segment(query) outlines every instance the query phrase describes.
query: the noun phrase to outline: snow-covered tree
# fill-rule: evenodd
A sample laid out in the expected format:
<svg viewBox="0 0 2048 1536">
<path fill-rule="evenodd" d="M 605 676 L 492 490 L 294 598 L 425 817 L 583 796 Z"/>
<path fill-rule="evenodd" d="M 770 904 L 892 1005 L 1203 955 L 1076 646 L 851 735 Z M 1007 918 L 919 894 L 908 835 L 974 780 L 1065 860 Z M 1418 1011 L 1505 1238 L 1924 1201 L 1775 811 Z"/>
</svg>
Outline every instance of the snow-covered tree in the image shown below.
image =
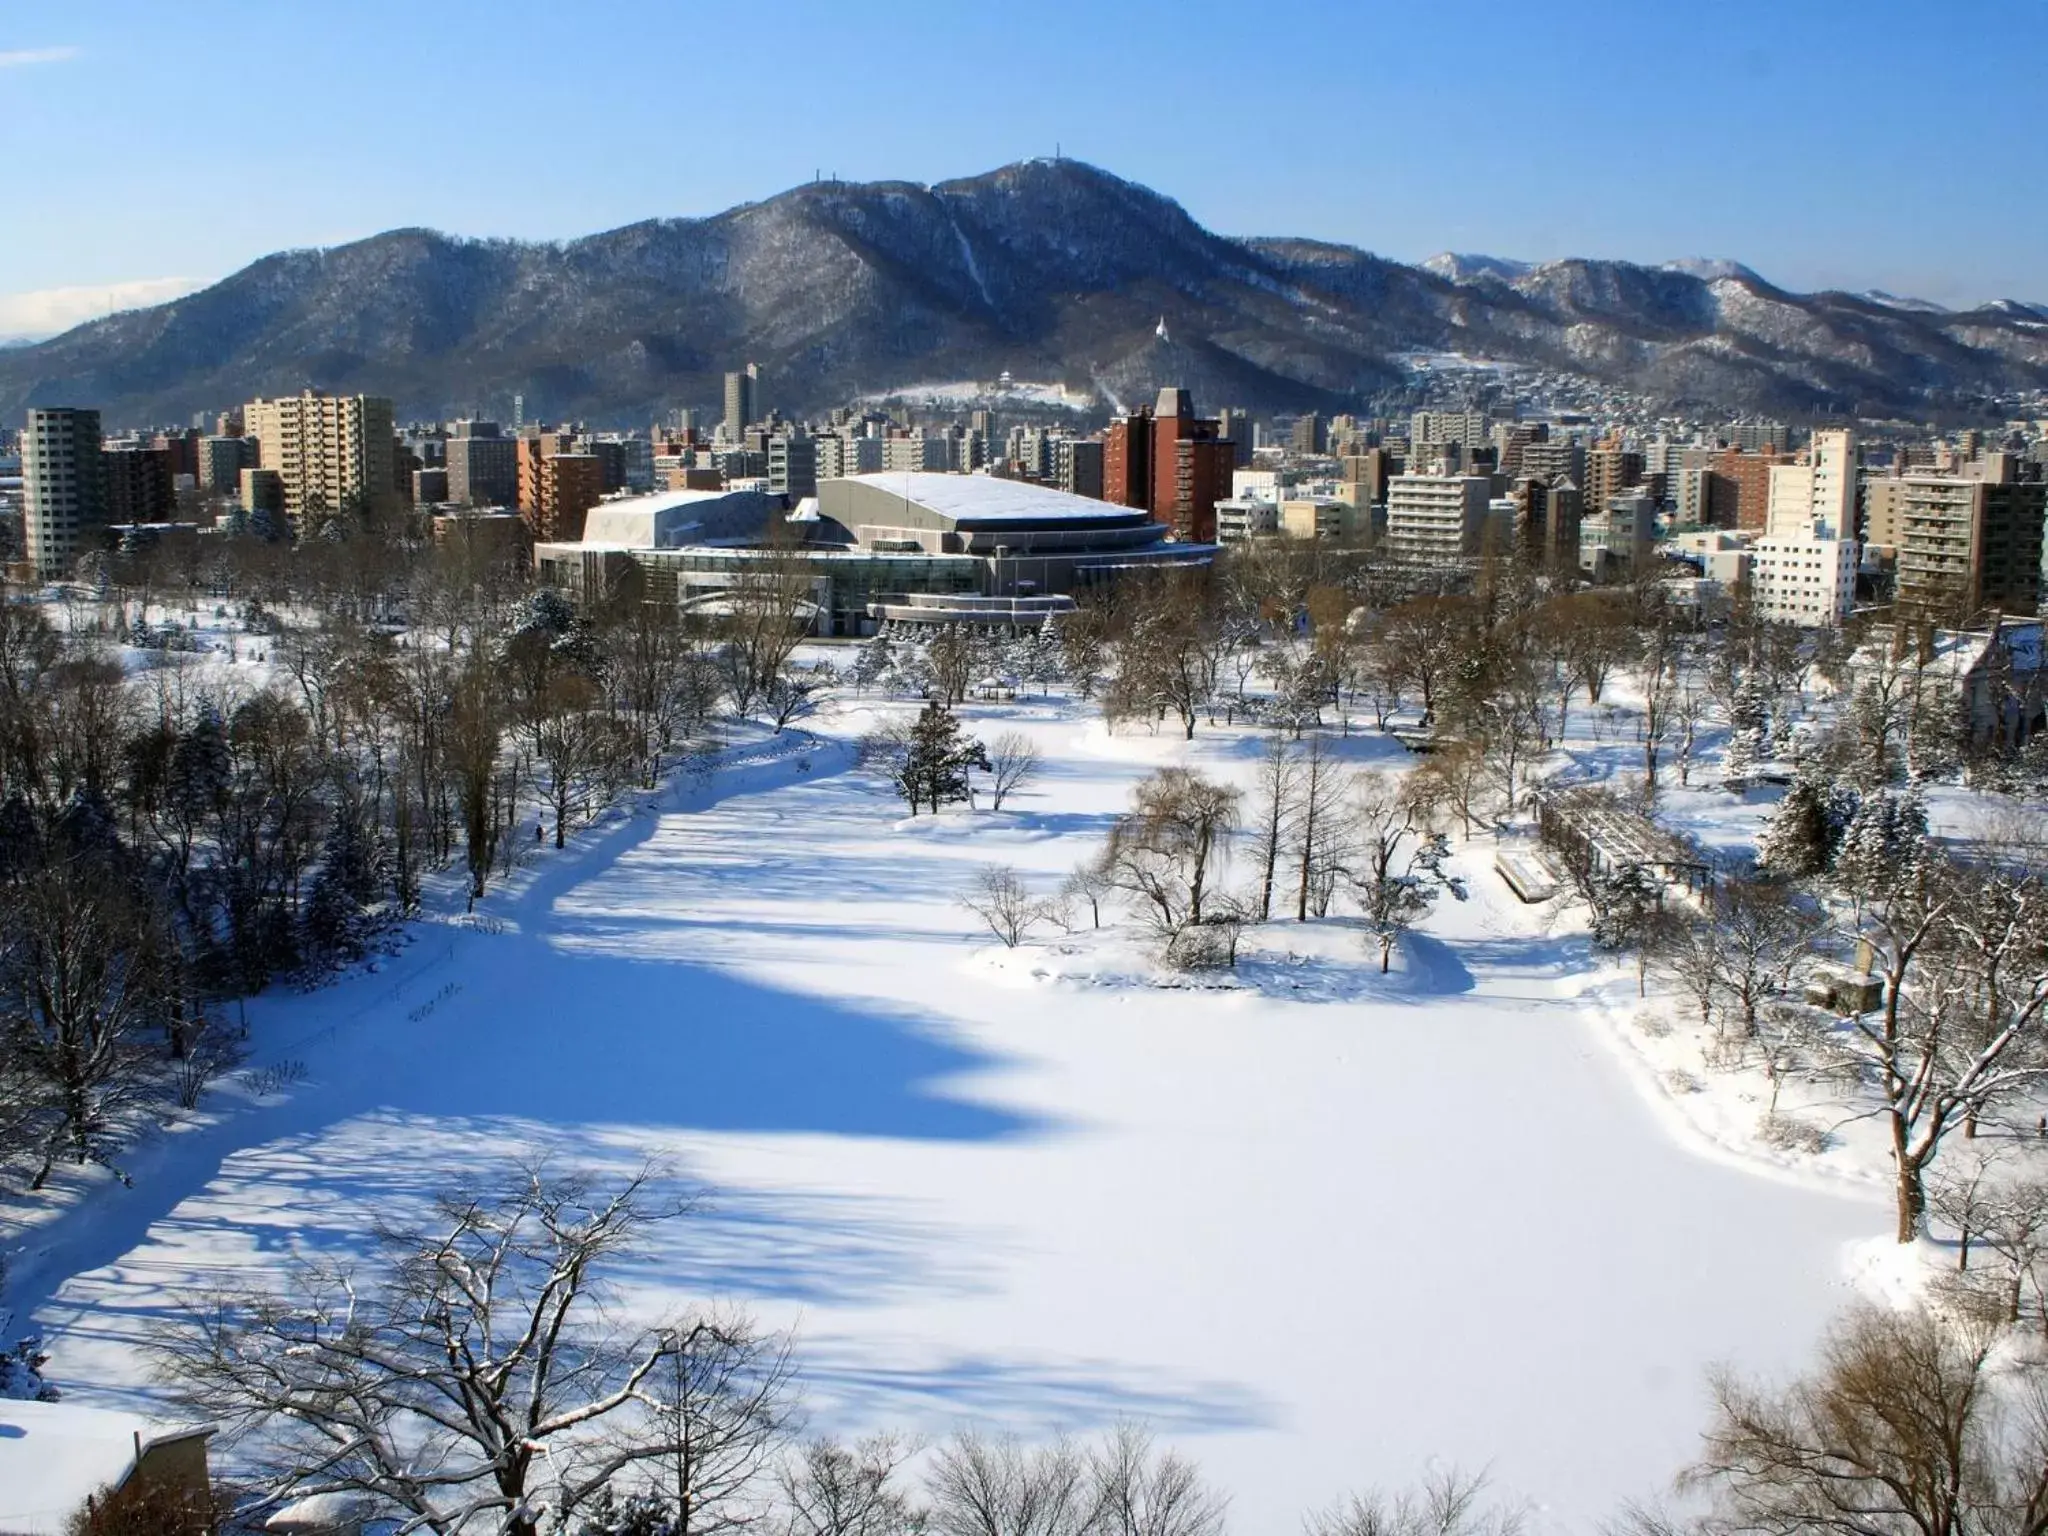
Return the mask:
<svg viewBox="0 0 2048 1536">
<path fill-rule="evenodd" d="M 936 812 L 947 803 L 969 799 L 971 769 L 989 770 L 990 763 L 981 742 L 965 733 L 953 713 L 938 701 L 928 703 L 911 726 L 893 777 L 898 791 L 909 805 L 913 816 L 926 805 Z"/>
<path fill-rule="evenodd" d="M 1447 890 L 1462 901 L 1465 886 L 1444 868 L 1450 852 L 1447 835 L 1429 825 L 1429 811 L 1411 792 L 1411 786 L 1387 772 L 1366 772 L 1354 779 L 1351 808 L 1353 815 L 1350 856 L 1345 872 L 1379 954 L 1382 974 L 1388 971 L 1395 942 L 1431 910 L 1440 893 Z"/>
<path fill-rule="evenodd" d="M 296 1265 L 284 1289 L 219 1296 L 158 1349 L 163 1374 L 189 1407 L 215 1420 L 251 1477 L 250 1493 L 271 1506 L 322 1494 L 361 1504 L 366 1515 L 444 1534 L 487 1529 L 511 1536 L 575 1529 L 607 1490 L 655 1493 L 671 1506 L 677 1536 L 716 1530 L 758 1514 L 791 1408 L 787 1342 L 729 1311 L 698 1311 L 653 1321 L 603 1305 L 605 1283 L 643 1248 L 651 1226 L 682 1213 L 642 1174 L 611 1190 L 533 1170 L 504 1190 L 452 1190 L 439 1197 L 428 1225 L 380 1232 L 373 1266 L 352 1271 L 313 1257 Z"/>
<path fill-rule="evenodd" d="M 1768 689 L 1759 675 L 1752 671 L 1737 688 L 1730 706 L 1730 731 L 1723 764 L 1723 780 L 1731 787 L 1742 788 L 1769 755 L 1771 710 Z"/>
<path fill-rule="evenodd" d="M 1927 823 L 1924 805 L 1916 789 L 1884 786 L 1862 796 L 1842 833 L 1833 865 L 1835 876 L 1844 889 L 1858 897 L 1872 896 L 1903 876 L 1912 864 L 1926 856 Z"/>
</svg>

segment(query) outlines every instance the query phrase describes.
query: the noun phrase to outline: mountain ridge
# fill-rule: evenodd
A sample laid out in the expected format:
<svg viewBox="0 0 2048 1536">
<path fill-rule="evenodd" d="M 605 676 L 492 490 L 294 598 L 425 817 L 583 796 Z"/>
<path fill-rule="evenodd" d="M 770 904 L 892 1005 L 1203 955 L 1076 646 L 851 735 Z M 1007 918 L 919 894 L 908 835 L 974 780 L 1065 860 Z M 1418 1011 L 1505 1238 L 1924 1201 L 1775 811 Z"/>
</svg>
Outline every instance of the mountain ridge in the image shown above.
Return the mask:
<svg viewBox="0 0 2048 1536">
<path fill-rule="evenodd" d="M 2048 388 L 2048 315 L 2015 301 L 1954 312 L 1887 295 L 1795 294 L 1728 260 L 1640 264 L 1582 257 L 1538 264 L 1450 254 L 1411 266 L 1350 245 L 1295 236 L 1229 237 L 1206 229 L 1172 198 L 1079 161 L 1031 160 L 940 183 L 815 181 L 704 217 L 656 217 L 562 241 L 532 242 L 403 228 L 332 247 L 273 252 L 192 295 L 98 319 L 33 345 L 0 350 L 0 411 L 12 417 L 31 401 L 98 404 L 112 421 L 164 420 L 302 386 L 392 395 L 405 417 L 500 409 L 518 392 L 532 415 L 635 422 L 674 405 L 716 406 L 722 370 L 750 359 L 765 366 L 770 402 L 800 412 L 935 379 L 1019 377 L 1128 401 L 1166 382 L 1190 384 L 1203 405 L 1330 410 L 1403 396 L 1413 354 L 1459 354 L 1580 377 L 1658 403 L 1715 410 L 1916 415 L 1972 409 L 1992 395 Z M 1152 332 L 1163 315 L 1174 340 L 1162 349 Z"/>
</svg>

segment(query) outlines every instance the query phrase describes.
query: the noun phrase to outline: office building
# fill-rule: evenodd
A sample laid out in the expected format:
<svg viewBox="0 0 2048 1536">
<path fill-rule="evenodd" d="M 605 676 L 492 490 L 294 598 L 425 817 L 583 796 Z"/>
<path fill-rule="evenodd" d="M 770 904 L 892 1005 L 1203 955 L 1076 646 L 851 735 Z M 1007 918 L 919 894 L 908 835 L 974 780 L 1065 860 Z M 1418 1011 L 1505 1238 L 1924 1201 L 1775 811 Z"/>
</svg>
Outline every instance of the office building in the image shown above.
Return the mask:
<svg viewBox="0 0 2048 1536">
<path fill-rule="evenodd" d="M 473 507 L 515 507 L 518 496 L 518 441 L 502 436 L 495 422 L 467 421 L 457 423 L 456 431 L 445 444 L 449 500 L 458 505 Z"/>
<path fill-rule="evenodd" d="M 724 415 L 721 429 L 727 441 L 737 444 L 743 441 L 746 428 L 759 419 L 759 370 L 757 364 L 749 363 L 741 370 L 726 373 L 724 383 Z"/>
<path fill-rule="evenodd" d="M 69 575 L 78 556 L 97 546 L 108 519 L 103 475 L 101 420 L 97 410 L 63 407 L 30 408 L 20 443 L 26 555 L 39 580 L 50 580 Z"/>
<path fill-rule="evenodd" d="M 308 518 L 353 508 L 374 513 L 387 510 L 398 501 L 392 401 L 374 396 L 334 396 L 308 391 L 294 397 L 252 400 L 242 411 L 247 433 L 258 442 L 258 466 L 277 473 L 283 489 L 284 513 L 295 529 L 303 530 Z"/>
</svg>

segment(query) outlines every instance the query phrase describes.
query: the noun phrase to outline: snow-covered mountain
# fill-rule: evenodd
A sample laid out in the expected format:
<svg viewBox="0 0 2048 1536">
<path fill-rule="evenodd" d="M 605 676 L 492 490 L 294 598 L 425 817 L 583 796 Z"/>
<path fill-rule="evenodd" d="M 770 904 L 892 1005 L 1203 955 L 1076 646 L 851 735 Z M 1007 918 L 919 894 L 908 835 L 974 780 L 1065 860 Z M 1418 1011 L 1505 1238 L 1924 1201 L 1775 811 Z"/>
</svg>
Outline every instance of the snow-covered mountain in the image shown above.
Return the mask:
<svg viewBox="0 0 2048 1536">
<path fill-rule="evenodd" d="M 2018 304 L 1954 313 L 1851 294 L 1788 294 L 1736 263 L 1519 262 L 1449 254 L 1412 267 L 1345 245 L 1295 238 L 1231 239 L 1202 228 L 1172 199 L 1079 162 L 1035 160 L 946 184 L 817 182 L 704 219 L 656 219 L 557 245 L 469 240 L 408 228 L 331 249 L 273 254 L 205 290 L 0 354 L 0 416 L 13 417 L 32 399 L 91 400 L 117 421 L 177 419 L 259 393 L 314 387 L 391 394 L 405 415 L 503 408 L 517 391 L 533 414 L 630 423 L 677 405 L 715 405 L 722 371 L 749 359 L 764 365 L 773 402 L 796 411 L 939 380 L 1022 378 L 1102 403 L 1143 397 L 1164 381 L 1191 385 L 1203 405 L 1338 409 L 1402 390 L 1404 354 L 1458 354 L 1574 373 L 1663 400 L 1728 410 L 1916 412 L 2007 390 L 2048 387 L 2048 315 Z"/>
</svg>

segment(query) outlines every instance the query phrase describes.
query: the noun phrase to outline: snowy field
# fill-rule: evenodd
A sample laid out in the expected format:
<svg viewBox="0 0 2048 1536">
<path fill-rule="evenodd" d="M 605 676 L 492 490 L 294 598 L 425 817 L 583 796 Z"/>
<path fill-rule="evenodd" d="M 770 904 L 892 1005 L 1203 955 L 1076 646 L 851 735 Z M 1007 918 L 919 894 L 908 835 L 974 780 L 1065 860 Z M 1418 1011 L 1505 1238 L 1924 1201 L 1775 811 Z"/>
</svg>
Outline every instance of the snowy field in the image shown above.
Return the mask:
<svg viewBox="0 0 2048 1536">
<path fill-rule="evenodd" d="M 1533 1503 L 1538 1529 L 1588 1530 L 1627 1497 L 1653 1496 L 1697 1446 L 1711 1361 L 1777 1370 L 1804 1362 L 1824 1321 L 1846 1298 L 1859 1246 L 1890 1226 L 1882 1189 L 1703 1155 L 1648 1067 L 1589 996 L 1585 941 L 1508 896 L 1483 839 L 1459 851 L 1472 900 L 1441 905 L 1387 979 L 1352 938 L 1302 937 L 1302 964 L 1260 963 L 1229 989 L 1111 984 L 1056 946 L 1000 952 L 954 899 L 979 864 L 1010 863 L 1047 888 L 1093 849 L 1143 773 L 1178 760 L 1248 780 L 1258 741 L 1251 733 L 1108 735 L 1090 709 L 1029 703 L 963 715 L 984 736 L 1020 724 L 1038 738 L 1047 769 L 1014 808 L 908 820 L 846 744 L 890 706 L 856 707 L 766 744 L 543 857 L 479 907 L 484 930 L 426 923 L 402 959 L 317 994 L 259 998 L 248 1009 L 260 1060 L 303 1060 L 309 1075 L 285 1097 L 170 1137 L 142 1155 L 134 1189 L 108 1189 L 34 1237 L 15 1282 L 51 1336 L 54 1376 L 78 1401 L 113 1400 L 146 1385 L 133 1345 L 185 1293 L 280 1264 L 296 1247 L 348 1250 L 371 1219 L 543 1148 L 569 1166 L 627 1170 L 658 1154 L 717 1193 L 634 1280 L 636 1306 L 727 1296 L 797 1330 L 814 1428 L 946 1431 L 970 1419 L 1036 1434 L 1146 1419 L 1233 1495 L 1233 1531 L 1281 1534 L 1347 1489 L 1411 1480 L 1434 1462 L 1491 1467 L 1498 1488 Z M 1399 757 L 1392 742 L 1372 735 L 1338 743 L 1355 760 Z M 1277 923 L 1254 942 L 1283 955 L 1300 930 Z"/>
</svg>

